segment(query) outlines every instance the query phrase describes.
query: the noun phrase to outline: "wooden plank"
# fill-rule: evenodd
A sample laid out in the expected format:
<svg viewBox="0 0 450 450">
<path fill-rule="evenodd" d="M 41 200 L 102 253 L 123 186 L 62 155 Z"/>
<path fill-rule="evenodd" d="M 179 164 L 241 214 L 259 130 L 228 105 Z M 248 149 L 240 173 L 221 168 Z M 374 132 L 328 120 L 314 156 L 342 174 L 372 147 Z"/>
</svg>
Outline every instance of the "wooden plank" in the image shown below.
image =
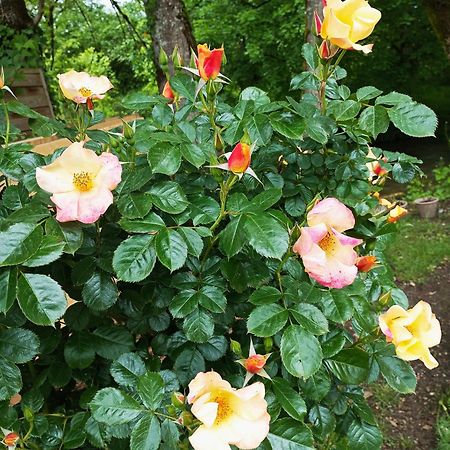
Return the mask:
<svg viewBox="0 0 450 450">
<path fill-rule="evenodd" d="M 28 87 L 41 86 L 41 75 L 38 69 L 34 69 L 33 71 L 27 71 L 24 69 L 18 74 L 16 79 L 14 79 L 12 83 L 12 87 L 16 88 L 17 87 Z"/>
</svg>

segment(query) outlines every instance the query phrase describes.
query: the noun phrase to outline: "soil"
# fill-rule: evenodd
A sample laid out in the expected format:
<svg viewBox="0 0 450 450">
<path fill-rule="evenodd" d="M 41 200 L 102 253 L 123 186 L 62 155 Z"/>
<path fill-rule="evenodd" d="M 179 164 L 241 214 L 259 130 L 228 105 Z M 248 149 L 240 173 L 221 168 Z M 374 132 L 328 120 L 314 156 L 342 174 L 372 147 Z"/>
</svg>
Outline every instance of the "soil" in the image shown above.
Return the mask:
<svg viewBox="0 0 450 450">
<path fill-rule="evenodd" d="M 388 439 L 383 450 L 399 450 L 403 448 L 418 450 L 432 450 L 436 448 L 436 418 L 439 400 L 442 394 L 450 389 L 450 363 L 449 359 L 450 347 L 450 264 L 446 263 L 434 271 L 425 283 L 416 285 L 412 282 L 401 285 L 410 300 L 410 306 L 423 299 L 429 303 L 440 322 L 442 330 L 442 340 L 440 345 L 430 350 L 440 364 L 436 369 L 428 370 L 419 360 L 411 363 L 417 375 L 417 386 L 415 394 L 400 397 L 398 404 L 394 407 L 386 408 L 375 404 L 375 408 L 381 409 L 382 425 L 393 440 Z"/>
</svg>

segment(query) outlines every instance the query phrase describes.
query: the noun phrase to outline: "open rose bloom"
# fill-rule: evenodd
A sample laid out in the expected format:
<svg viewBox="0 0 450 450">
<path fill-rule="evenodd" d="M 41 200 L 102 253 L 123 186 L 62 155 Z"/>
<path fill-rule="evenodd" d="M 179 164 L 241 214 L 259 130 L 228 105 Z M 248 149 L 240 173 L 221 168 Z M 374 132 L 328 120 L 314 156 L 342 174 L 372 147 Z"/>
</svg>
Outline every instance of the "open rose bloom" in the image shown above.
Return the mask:
<svg viewBox="0 0 450 450">
<path fill-rule="evenodd" d="M 374 44 L 362 45 L 356 43 L 366 38 L 373 32 L 375 26 L 381 18 L 381 13 L 376 9 L 371 7 L 367 1 L 363 0 L 326 0 L 323 12 L 324 17 L 323 22 L 320 26 L 320 34 L 322 38 L 328 40 L 335 46 L 345 49 L 351 49 L 370 53 Z"/>
<path fill-rule="evenodd" d="M 92 76 L 85 72 L 78 72 L 71 69 L 69 72 L 58 75 L 59 85 L 61 90 L 66 98 L 73 101 L 77 104 L 91 102 L 95 99 L 100 99 L 104 98 L 106 92 L 113 87 L 113 86 L 106 76 L 99 76 L 101 77 Z"/>
<path fill-rule="evenodd" d="M 118 158 L 110 153 L 102 153 L 99 157 L 94 151 L 84 148 L 83 143 L 77 142 L 72 144 L 51 164 L 36 169 L 36 179 L 39 186 L 46 191 L 52 193 L 51 199 L 56 206 L 57 213 L 56 218 L 59 222 L 78 221 L 85 223 L 94 223 L 107 209 L 113 203 L 113 196 L 111 192 L 120 183 L 122 169 Z"/>
<path fill-rule="evenodd" d="M 438 345 L 441 339 L 441 330 L 439 322 L 433 313 L 429 304 L 423 301 L 419 301 L 412 309 L 404 310 L 401 306 L 395 305 L 379 317 L 379 324 L 382 331 L 387 337 L 388 342 L 392 342 L 395 346 L 397 356 L 401 359 L 408 361 L 420 359 L 428 369 L 432 369 L 438 366 L 438 362 L 430 353 L 429 348 Z"/>
<path fill-rule="evenodd" d="M 230 444 L 240 449 L 256 449 L 265 438 L 269 431 L 270 416 L 267 411 L 267 404 L 264 399 L 265 393 L 264 385 L 259 382 L 238 390 L 233 388 L 214 371 L 199 374 L 189 383 L 188 403 L 192 404 L 191 412 L 202 423 L 194 433 L 190 436 L 189 441 L 195 450 L 231 450 Z"/>
<path fill-rule="evenodd" d="M 293 247 L 293 251 L 301 256 L 306 272 L 322 286 L 334 288 L 342 288 L 353 283 L 358 271 L 356 265 L 357 255 L 353 248 L 364 241 L 347 236 L 341 233 L 354 227 L 355 221 L 352 211 L 335 198 L 326 198 L 315 205 L 307 215 L 307 221 L 308 227 L 301 227 L 301 235 Z"/>
</svg>

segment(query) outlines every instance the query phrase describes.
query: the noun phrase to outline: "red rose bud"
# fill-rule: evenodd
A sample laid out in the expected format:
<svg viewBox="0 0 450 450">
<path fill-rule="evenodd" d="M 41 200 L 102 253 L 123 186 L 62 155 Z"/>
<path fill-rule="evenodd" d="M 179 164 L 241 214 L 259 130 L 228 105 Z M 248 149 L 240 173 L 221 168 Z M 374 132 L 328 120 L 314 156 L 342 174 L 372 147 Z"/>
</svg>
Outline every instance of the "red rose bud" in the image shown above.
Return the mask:
<svg viewBox="0 0 450 450">
<path fill-rule="evenodd" d="M 319 57 L 322 59 L 329 59 L 331 54 L 329 45 L 328 41 L 324 40 L 320 46 L 319 49 Z"/>
<path fill-rule="evenodd" d="M 221 67 L 224 50 L 223 48 L 210 50 L 206 44 L 197 46 L 198 55 L 195 61 L 201 78 L 206 81 L 210 80 L 210 79 L 214 80 L 219 75 Z"/>
<path fill-rule="evenodd" d="M 166 81 L 166 82 L 163 89 L 162 94 L 164 97 L 172 101 L 173 101 L 174 97 L 174 94 L 171 88 L 169 81 Z"/>
<path fill-rule="evenodd" d="M 94 113 L 94 106 L 93 101 L 91 97 L 88 97 L 86 100 L 86 105 L 88 110 L 91 114 L 93 117 Z"/>
<path fill-rule="evenodd" d="M 322 0 L 322 4 L 324 8 L 325 7 L 327 6 L 327 0 Z"/>
<path fill-rule="evenodd" d="M 4 445 L 9 446 L 15 446 L 19 440 L 19 435 L 13 432 L 11 432 L 6 435 L 3 440 Z"/>
<path fill-rule="evenodd" d="M 238 174 L 243 173 L 247 170 L 250 165 L 251 159 L 251 150 L 249 145 L 244 143 L 239 142 L 234 148 L 228 160 L 228 170 L 234 173 Z"/>
<path fill-rule="evenodd" d="M 317 12 L 316 10 L 314 13 L 314 18 L 316 35 L 320 35 L 321 30 L 322 26 L 322 21 Z"/>
<path fill-rule="evenodd" d="M 377 162 L 374 166 L 373 169 L 374 174 L 378 176 L 379 177 L 386 175 L 388 171 L 384 168 Z M 384 157 L 381 159 L 385 162 L 387 162 L 387 158 L 385 157 Z"/>
<path fill-rule="evenodd" d="M 266 363 L 267 358 L 266 357 L 262 355 L 257 354 L 252 356 L 251 356 L 244 361 L 244 366 L 247 371 L 252 374 L 256 374 L 257 373 L 262 369 L 263 369 Z"/>
<path fill-rule="evenodd" d="M 372 255 L 368 255 L 368 256 L 359 257 L 356 262 L 356 266 L 360 272 L 369 272 L 377 263 L 377 259 L 376 257 Z"/>
</svg>

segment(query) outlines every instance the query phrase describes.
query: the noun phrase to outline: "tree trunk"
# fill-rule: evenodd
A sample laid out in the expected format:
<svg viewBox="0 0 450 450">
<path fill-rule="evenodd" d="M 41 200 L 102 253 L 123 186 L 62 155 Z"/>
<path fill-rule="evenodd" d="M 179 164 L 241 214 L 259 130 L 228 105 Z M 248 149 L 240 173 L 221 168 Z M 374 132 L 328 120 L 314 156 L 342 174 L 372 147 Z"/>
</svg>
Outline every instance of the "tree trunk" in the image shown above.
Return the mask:
<svg viewBox="0 0 450 450">
<path fill-rule="evenodd" d="M 423 0 L 427 13 L 428 17 L 435 32 L 442 44 L 445 52 L 448 59 L 450 59 L 450 5 L 448 0 Z"/>
<path fill-rule="evenodd" d="M 161 91 L 165 82 L 164 74 L 159 63 L 159 55 L 161 47 L 169 57 L 172 53 L 175 47 L 177 47 L 185 65 L 189 65 L 191 53 L 191 48 L 195 48 L 195 40 L 193 34 L 191 25 L 184 6 L 183 0 L 144 0 L 145 9 L 148 23 L 153 42 L 154 60 L 158 85 Z M 172 62 L 169 59 L 169 70 L 173 72 Z"/>
<path fill-rule="evenodd" d="M 323 7 L 322 0 L 305 0 L 306 21 L 305 36 L 305 41 L 311 43 L 315 43 L 315 35 L 314 12 L 316 11 L 322 19 L 322 11 Z"/>
<path fill-rule="evenodd" d="M 0 23 L 1 23 L 17 30 L 22 30 L 28 28 L 33 27 L 33 21 L 29 14 L 25 4 L 25 0 L 0 0 Z"/>
</svg>

